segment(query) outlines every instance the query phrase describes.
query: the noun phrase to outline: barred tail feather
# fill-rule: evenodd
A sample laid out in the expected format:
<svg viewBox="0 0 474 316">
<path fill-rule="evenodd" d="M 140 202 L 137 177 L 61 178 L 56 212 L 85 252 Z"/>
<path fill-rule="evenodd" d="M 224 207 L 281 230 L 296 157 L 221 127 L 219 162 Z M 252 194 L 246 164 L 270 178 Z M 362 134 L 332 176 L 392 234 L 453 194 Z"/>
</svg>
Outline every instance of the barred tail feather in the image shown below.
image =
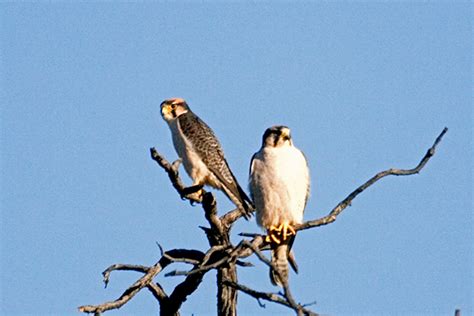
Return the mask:
<svg viewBox="0 0 474 316">
<path fill-rule="evenodd" d="M 288 244 L 277 245 L 272 251 L 272 256 L 271 261 L 274 267 L 278 269 L 278 273 L 272 269 L 270 271 L 270 277 L 272 284 L 277 286 L 281 286 L 288 281 L 289 268 L 288 265 Z"/>
</svg>

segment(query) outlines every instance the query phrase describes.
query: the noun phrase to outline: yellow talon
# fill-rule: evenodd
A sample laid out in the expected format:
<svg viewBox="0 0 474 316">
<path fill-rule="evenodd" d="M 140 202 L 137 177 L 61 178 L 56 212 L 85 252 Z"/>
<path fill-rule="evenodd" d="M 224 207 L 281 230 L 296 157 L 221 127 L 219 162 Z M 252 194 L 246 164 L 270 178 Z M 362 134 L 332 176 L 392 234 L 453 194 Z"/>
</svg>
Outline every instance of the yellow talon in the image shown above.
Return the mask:
<svg viewBox="0 0 474 316">
<path fill-rule="evenodd" d="M 273 241 L 277 244 L 280 244 L 281 242 L 275 235 L 271 234 L 270 236 Z"/>
<path fill-rule="evenodd" d="M 204 193 L 204 190 L 203 189 L 199 189 L 196 193 L 199 198 L 202 198 Z"/>
<path fill-rule="evenodd" d="M 288 223 L 282 223 L 278 226 L 270 226 L 267 231 L 268 233 L 265 239 L 266 242 L 271 243 L 280 244 L 285 241 L 290 237 L 296 235 L 296 232 L 294 228 Z"/>
<path fill-rule="evenodd" d="M 285 223 L 283 227 L 283 240 L 286 240 L 287 238 L 296 234 L 296 232 L 293 227 L 289 224 Z"/>
<path fill-rule="evenodd" d="M 267 230 L 268 234 L 265 239 L 266 241 L 270 243 L 272 242 L 278 244 L 282 243 L 281 242 L 280 238 L 279 238 L 281 234 L 281 230 L 282 226 L 280 225 L 279 227 L 273 226 L 272 226 Z"/>
<path fill-rule="evenodd" d="M 283 223 L 276 227 L 273 226 L 270 228 L 270 232 L 277 232 L 278 237 L 280 237 L 279 242 L 280 244 L 282 241 L 286 241 L 290 236 L 294 236 L 296 233 L 296 232 L 292 226 L 288 223 Z"/>
</svg>

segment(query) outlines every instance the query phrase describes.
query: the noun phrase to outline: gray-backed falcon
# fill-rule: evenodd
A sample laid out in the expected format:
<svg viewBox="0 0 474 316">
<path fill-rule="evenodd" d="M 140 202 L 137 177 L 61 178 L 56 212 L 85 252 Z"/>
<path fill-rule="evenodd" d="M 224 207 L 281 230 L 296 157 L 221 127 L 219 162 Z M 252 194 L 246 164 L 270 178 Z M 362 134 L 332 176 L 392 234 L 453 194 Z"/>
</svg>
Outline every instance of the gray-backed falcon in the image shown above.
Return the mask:
<svg viewBox="0 0 474 316">
<path fill-rule="evenodd" d="M 185 100 L 178 98 L 166 99 L 161 104 L 161 115 L 168 124 L 171 131 L 173 143 L 178 156 L 182 159 L 185 170 L 194 182 L 193 185 L 207 185 L 222 190 L 229 198 L 241 211 L 246 218 L 250 217 L 254 205 L 242 189 L 231 171 L 225 158 L 224 153 L 220 144 L 210 127 L 191 111 Z"/>
<path fill-rule="evenodd" d="M 296 233 L 293 227 L 296 224 L 302 223 L 304 210 L 309 196 L 310 184 L 309 170 L 306 159 L 303 153 L 293 145 L 289 127 L 283 126 L 274 126 L 267 129 L 263 136 L 262 146 L 258 152 L 253 155 L 250 167 L 249 187 L 251 196 L 255 204 L 257 224 L 267 230 L 267 240 L 270 244 L 272 249 L 272 263 L 278 270 L 281 277 L 288 281 L 288 258 Z M 270 278 L 273 284 L 282 286 L 282 282 L 276 273 L 270 270 Z"/>
</svg>

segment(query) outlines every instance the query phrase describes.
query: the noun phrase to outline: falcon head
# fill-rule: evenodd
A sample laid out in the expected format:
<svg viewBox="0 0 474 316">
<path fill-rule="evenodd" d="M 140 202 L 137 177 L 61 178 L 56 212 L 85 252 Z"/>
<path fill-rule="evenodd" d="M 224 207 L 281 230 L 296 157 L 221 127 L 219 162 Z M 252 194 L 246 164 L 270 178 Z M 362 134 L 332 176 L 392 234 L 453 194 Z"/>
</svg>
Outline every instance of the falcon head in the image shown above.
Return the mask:
<svg viewBox="0 0 474 316">
<path fill-rule="evenodd" d="M 166 100 L 162 102 L 160 106 L 161 108 L 161 113 L 164 120 L 168 122 L 172 121 L 181 115 L 189 111 L 189 108 L 187 104 L 184 99 L 180 98 L 172 98 Z"/>
<path fill-rule="evenodd" d="M 291 138 L 290 129 L 285 126 L 272 126 L 266 130 L 263 136 L 262 147 L 266 147 L 264 146 L 273 147 L 292 146 L 292 142 Z"/>
</svg>

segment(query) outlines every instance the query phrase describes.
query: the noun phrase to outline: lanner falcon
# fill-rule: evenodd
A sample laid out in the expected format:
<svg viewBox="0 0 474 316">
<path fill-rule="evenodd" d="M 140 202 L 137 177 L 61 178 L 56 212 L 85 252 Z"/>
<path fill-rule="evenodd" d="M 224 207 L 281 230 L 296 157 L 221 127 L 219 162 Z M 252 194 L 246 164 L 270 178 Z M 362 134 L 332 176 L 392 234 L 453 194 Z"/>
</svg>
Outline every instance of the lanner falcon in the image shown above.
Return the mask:
<svg viewBox="0 0 474 316">
<path fill-rule="evenodd" d="M 207 185 L 222 190 L 229 198 L 241 211 L 246 218 L 249 218 L 253 209 L 253 205 L 251 201 L 239 185 L 235 177 L 232 173 L 224 156 L 224 153 L 218 140 L 209 126 L 193 113 L 185 101 L 180 98 L 166 99 L 161 104 L 161 112 L 162 116 L 169 126 L 171 131 L 174 146 L 178 155 L 183 161 L 184 168 L 194 182 L 193 185 Z"/>
<path fill-rule="evenodd" d="M 286 281 L 288 280 L 288 258 L 296 233 L 293 227 L 296 224 L 302 223 L 304 210 L 309 196 L 310 184 L 309 170 L 306 159 L 303 153 L 293 145 L 289 128 L 284 126 L 274 126 L 267 129 L 263 136 L 262 148 L 251 159 L 249 185 L 251 196 L 255 204 L 257 224 L 267 230 L 267 239 L 270 243 L 272 250 L 272 263 L 278 270 L 281 277 Z M 283 282 L 272 269 L 269 276 L 273 284 L 282 286 Z"/>
</svg>

